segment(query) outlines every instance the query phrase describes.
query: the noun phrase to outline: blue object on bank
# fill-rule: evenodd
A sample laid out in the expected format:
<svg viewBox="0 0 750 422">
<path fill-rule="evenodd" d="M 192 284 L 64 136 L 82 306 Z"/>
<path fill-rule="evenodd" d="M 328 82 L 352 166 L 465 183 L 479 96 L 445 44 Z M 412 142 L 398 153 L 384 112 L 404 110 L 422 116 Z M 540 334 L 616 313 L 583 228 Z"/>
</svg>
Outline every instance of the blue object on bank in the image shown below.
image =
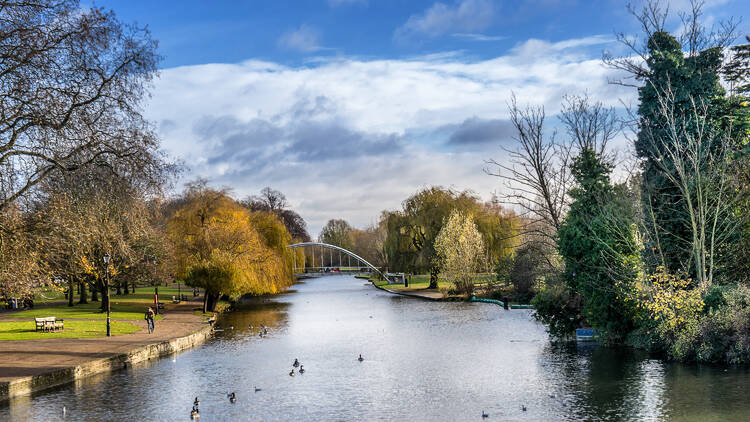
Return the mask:
<svg viewBox="0 0 750 422">
<path fill-rule="evenodd" d="M 597 335 L 596 331 L 592 328 L 580 328 L 576 330 L 576 341 L 594 341 L 597 339 Z"/>
</svg>

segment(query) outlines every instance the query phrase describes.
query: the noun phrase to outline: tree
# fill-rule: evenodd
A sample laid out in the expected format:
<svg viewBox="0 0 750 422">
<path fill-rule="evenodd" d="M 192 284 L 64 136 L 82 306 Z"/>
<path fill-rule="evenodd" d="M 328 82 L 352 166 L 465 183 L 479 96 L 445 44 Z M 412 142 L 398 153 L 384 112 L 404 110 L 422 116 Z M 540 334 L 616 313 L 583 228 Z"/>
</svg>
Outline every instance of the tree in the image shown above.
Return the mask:
<svg viewBox="0 0 750 422">
<path fill-rule="evenodd" d="M 554 133 L 548 137 L 544 135 L 545 107 L 532 107 L 520 108 L 514 94 L 509 105 L 510 119 L 516 130 L 515 140 L 518 144 L 517 149 L 505 149 L 510 158 L 510 165 L 491 159 L 486 162 L 497 170 L 484 169 L 488 174 L 505 180 L 508 193 L 502 196 L 501 201 L 512 204 L 523 210 L 521 214 L 528 222 L 525 232 L 539 234 L 554 246 L 557 231 L 563 219 L 568 203 L 566 196 L 570 181 L 567 162 L 570 154 L 570 144 L 558 142 Z"/>
<path fill-rule="evenodd" d="M 425 271 L 430 273 L 430 283 L 429 288 L 436 289 L 440 269 L 436 264 L 434 243 L 437 235 L 442 227 L 443 223 L 454 209 L 467 212 L 477 211 L 481 205 L 475 195 L 469 191 L 457 192 L 437 186 L 433 186 L 419 191 L 408 198 L 402 204 L 402 210 L 387 214 L 387 237 L 385 246 L 389 262 L 393 267 L 403 271 L 418 272 Z"/>
<path fill-rule="evenodd" d="M 473 279 L 479 267 L 484 250 L 484 242 L 471 216 L 464 214 L 457 210 L 453 210 L 435 239 L 435 247 L 437 264 L 445 278 L 453 283 L 456 289 L 468 297 L 472 295 L 474 286 Z"/>
<path fill-rule="evenodd" d="M 78 0 L 33 0 L 22 2 L 0 0 L 0 78 L 0 209 L 7 208 L 16 200 L 29 193 L 42 181 L 56 172 L 67 172 L 92 166 L 106 167 L 119 174 L 147 172 L 159 158 L 157 137 L 140 113 L 140 104 L 155 73 L 159 56 L 155 53 L 156 43 L 145 28 L 123 24 L 110 12 L 95 8 L 87 9 L 81 8 Z"/>
<path fill-rule="evenodd" d="M 608 178 L 613 167 L 597 152 L 585 147 L 572 163 L 571 171 L 576 181 L 576 187 L 569 192 L 573 200 L 569 211 L 559 231 L 559 251 L 565 263 L 564 279 L 570 292 L 582 298 L 583 315 L 592 326 L 598 329 L 603 338 L 610 340 L 620 340 L 634 328 L 634 312 L 632 304 L 626 300 L 632 291 L 638 274 L 640 258 L 640 248 L 635 229 L 635 213 L 630 196 L 623 185 L 613 186 Z"/>
<path fill-rule="evenodd" d="M 288 203 L 284 194 L 277 190 L 267 187 L 262 189 L 260 195 L 256 195 L 250 196 L 240 202 L 244 206 L 253 211 L 260 211 L 271 212 L 277 215 L 285 225 L 292 238 L 302 242 L 309 242 L 310 238 L 305 220 L 299 214 L 292 210 L 287 209 Z"/>
<path fill-rule="evenodd" d="M 330 219 L 321 230 L 319 237 L 320 242 L 329 244 L 343 248 L 348 250 L 352 250 L 353 244 L 351 236 L 353 229 L 349 223 L 342 219 Z"/>
<path fill-rule="evenodd" d="M 209 188 L 205 180 L 189 183 L 178 208 L 169 219 L 168 230 L 174 246 L 177 259 L 177 275 L 185 280 L 188 285 L 205 289 L 204 312 L 213 311 L 219 298 L 223 295 L 230 295 L 276 293 L 290 285 L 292 281 L 288 265 L 278 250 L 289 235 L 281 225 L 263 227 L 262 235 L 252 221 L 276 222 L 260 215 L 253 216 L 248 210 L 229 197 L 225 191 Z"/>
</svg>

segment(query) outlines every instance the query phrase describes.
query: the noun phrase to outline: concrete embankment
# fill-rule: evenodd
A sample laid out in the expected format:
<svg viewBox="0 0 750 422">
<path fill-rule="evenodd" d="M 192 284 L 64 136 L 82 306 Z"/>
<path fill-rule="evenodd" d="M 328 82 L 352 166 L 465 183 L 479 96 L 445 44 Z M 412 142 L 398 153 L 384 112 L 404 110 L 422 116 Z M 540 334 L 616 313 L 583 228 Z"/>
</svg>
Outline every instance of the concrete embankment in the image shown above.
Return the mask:
<svg viewBox="0 0 750 422">
<path fill-rule="evenodd" d="M 149 360 L 156 359 L 198 346 L 206 341 L 211 335 L 211 328 L 208 324 L 199 330 L 187 335 L 155 343 L 137 346 L 126 352 L 115 354 L 111 356 L 87 361 L 77 365 L 23 377 L 17 377 L 11 380 L 0 382 L 0 401 L 9 399 L 16 396 L 29 394 L 52 387 L 68 383 L 97 374 L 110 372 L 128 367 Z"/>
</svg>

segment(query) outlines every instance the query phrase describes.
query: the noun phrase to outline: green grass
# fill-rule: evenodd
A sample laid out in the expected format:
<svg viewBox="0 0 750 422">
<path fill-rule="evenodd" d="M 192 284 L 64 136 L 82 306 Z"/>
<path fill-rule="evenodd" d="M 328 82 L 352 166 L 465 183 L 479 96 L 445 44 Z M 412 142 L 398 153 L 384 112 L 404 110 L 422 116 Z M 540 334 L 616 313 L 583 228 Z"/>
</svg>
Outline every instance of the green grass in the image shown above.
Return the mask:
<svg viewBox="0 0 750 422">
<path fill-rule="evenodd" d="M 409 287 L 406 287 L 402 284 L 389 284 L 385 281 L 381 280 L 376 281 L 377 286 L 393 290 L 403 291 L 422 290 L 429 288 L 430 274 L 419 274 L 412 276 L 412 280 L 409 284 Z M 474 281 L 475 286 L 481 286 L 487 283 L 488 279 L 494 278 L 494 274 L 481 273 L 475 276 Z M 439 278 L 438 281 L 438 290 L 443 289 L 452 289 L 453 284 L 443 279 Z"/>
<path fill-rule="evenodd" d="M 101 313 L 99 309 L 101 302 L 90 302 L 86 304 L 76 304 L 72 307 L 68 307 L 66 303 L 59 303 L 45 307 L 45 302 L 34 301 L 38 306 L 31 310 L 0 314 L 0 320 L 10 318 L 29 318 L 54 316 L 60 318 L 99 319 L 106 319 L 106 313 Z M 136 289 L 135 293 L 117 296 L 110 292 L 111 308 L 111 318 L 125 320 L 142 320 L 146 308 L 153 305 L 153 287 L 142 287 Z M 174 287 L 159 287 L 159 302 L 171 303 L 172 296 L 178 294 L 178 289 Z M 192 297 L 192 289 L 183 287 L 182 293 Z M 64 300 L 61 292 L 59 300 Z M 157 315 L 155 319 L 161 319 L 161 315 Z M 48 298 L 52 294 L 45 293 Z"/>
<path fill-rule="evenodd" d="M 33 320 L 26 322 L 0 322 L 0 341 L 15 340 L 25 340 L 59 338 L 81 338 L 104 337 L 106 334 L 106 325 L 104 321 L 64 321 L 65 329 L 61 331 L 53 332 L 39 332 L 35 331 L 35 322 Z M 112 335 L 120 335 L 133 333 L 138 331 L 143 327 L 127 322 L 112 321 L 111 324 Z"/>
</svg>

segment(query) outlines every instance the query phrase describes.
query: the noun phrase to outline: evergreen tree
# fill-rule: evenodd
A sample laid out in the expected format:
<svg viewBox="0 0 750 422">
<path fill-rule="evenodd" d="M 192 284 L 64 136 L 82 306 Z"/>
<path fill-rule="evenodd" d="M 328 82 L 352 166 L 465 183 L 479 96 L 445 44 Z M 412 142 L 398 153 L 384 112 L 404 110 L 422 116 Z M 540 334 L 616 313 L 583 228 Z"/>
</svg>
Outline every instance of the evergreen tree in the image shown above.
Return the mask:
<svg viewBox="0 0 750 422">
<path fill-rule="evenodd" d="M 625 185 L 611 185 L 609 176 L 613 167 L 592 149 L 584 148 L 573 161 L 571 169 L 577 185 L 570 192 L 572 203 L 558 234 L 559 251 L 565 262 L 564 278 L 570 291 L 579 295 L 582 299 L 583 315 L 589 324 L 597 329 L 607 340 L 619 340 L 633 329 L 633 312 L 627 298 L 636 275 L 639 249 L 634 230 L 635 215 Z"/>
<path fill-rule="evenodd" d="M 717 47 L 704 50 L 692 56 L 687 56 L 683 53 L 682 46 L 671 34 L 661 31 L 654 33 L 648 41 L 649 56 L 647 62 L 648 74 L 645 79 L 645 83 L 639 90 L 640 104 L 638 110 L 640 127 L 635 145 L 637 156 L 643 159 L 643 172 L 642 195 L 646 227 L 650 235 L 647 247 L 652 266 L 663 265 L 673 272 L 690 267 L 690 244 L 683 239 L 691 239 L 685 209 L 676 186 L 668 180 L 663 169 L 664 163 L 657 163 L 662 140 L 670 141 L 668 118 L 662 111 L 659 103 L 667 91 L 674 95 L 674 106 L 678 114 L 677 119 L 690 130 L 690 124 L 697 124 L 689 118 L 694 105 L 711 105 L 710 110 L 716 112 L 707 118 L 717 123 L 726 105 L 724 91 L 719 82 L 719 72 L 722 62 L 722 49 Z"/>
</svg>

